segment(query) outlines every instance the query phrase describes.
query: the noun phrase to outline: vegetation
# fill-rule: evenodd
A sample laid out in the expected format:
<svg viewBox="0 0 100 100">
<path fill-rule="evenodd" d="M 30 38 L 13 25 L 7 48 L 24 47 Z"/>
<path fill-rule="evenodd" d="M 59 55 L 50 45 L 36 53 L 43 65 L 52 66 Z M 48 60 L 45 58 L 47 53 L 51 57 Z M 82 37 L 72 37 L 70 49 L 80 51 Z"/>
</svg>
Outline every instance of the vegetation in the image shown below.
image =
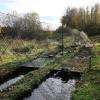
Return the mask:
<svg viewBox="0 0 100 100">
<path fill-rule="evenodd" d="M 7 76 L 8 78 L 10 74 L 11 75 L 15 73 L 15 71 L 19 71 L 17 70 L 21 69 L 21 65 L 26 62 L 28 62 L 36 58 L 37 57 L 39 57 L 45 50 L 45 52 L 49 51 L 47 52 L 52 51 L 56 51 L 55 48 L 57 48 L 58 44 L 56 41 L 51 42 L 50 41 L 48 46 L 47 43 L 44 41 L 40 42 L 33 40 L 28 40 L 14 39 L 16 40 L 9 39 L 5 39 L 5 41 L 2 39 L 0 42 L 0 54 L 1 52 L 0 59 L 0 81 L 1 83 L 3 79 L 4 80 Z"/>
<path fill-rule="evenodd" d="M 99 55 L 100 49 L 100 40 L 99 36 L 95 36 L 97 37 L 91 37 L 92 41 L 93 39 L 94 45 L 94 55 L 92 56 L 91 63 L 91 70 L 86 71 L 82 76 L 81 79 L 81 81 L 77 83 L 76 90 L 74 91 L 72 99 L 75 100 L 99 100 L 100 98 L 100 53 Z"/>
<path fill-rule="evenodd" d="M 28 58 L 30 56 L 34 56 L 36 54 L 40 52 L 44 52 L 42 51 L 46 48 L 42 46 L 42 43 L 39 47 L 38 45 L 39 45 L 36 41 L 32 40 L 27 40 L 29 41 L 25 40 L 15 39 L 16 40 L 10 39 L 5 39 L 5 43 L 3 39 L 0 41 L 0 42 L 0 50 L 1 54 L 0 59 L 1 57 L 0 61 L 0 65 L 6 63 L 13 62 L 17 60 L 17 61 L 20 60 L 18 61 L 25 59 L 27 56 L 25 55 L 28 55 Z"/>
<path fill-rule="evenodd" d="M 63 25 L 65 25 L 64 30 L 65 34 L 66 32 L 68 36 L 68 32 L 70 34 L 69 32 L 71 27 L 72 29 L 75 28 L 79 30 L 83 30 L 85 32 L 89 35 L 100 35 L 100 6 L 99 4 L 95 4 L 95 6 L 91 7 L 91 10 L 88 6 L 85 10 L 85 8 L 68 8 L 66 11 L 66 12 L 62 17 L 61 21 Z M 62 29 L 62 26 L 60 26 L 56 31 L 60 33 L 61 33 Z"/>
<path fill-rule="evenodd" d="M 53 72 L 51 71 L 59 69 L 64 68 L 62 67 L 66 64 L 65 61 L 66 61 L 70 59 L 72 59 L 70 58 L 74 56 L 73 55 L 78 51 L 78 47 L 76 50 L 72 49 L 68 49 L 71 51 L 69 55 L 69 52 L 63 56 L 60 57 L 60 58 L 53 60 L 48 63 L 43 67 L 37 70 L 29 72 L 30 73 L 26 74 L 24 78 L 15 84 L 11 86 L 4 90 L 1 90 L 0 95 L 0 96 L 2 99 L 3 100 L 16 100 L 20 98 L 22 98 L 28 94 L 30 93 L 30 90 L 31 92 L 34 87 L 35 89 L 37 85 L 38 86 L 41 81 L 46 77 L 46 75 L 50 74 L 50 72 Z"/>
<path fill-rule="evenodd" d="M 0 33 L 0 38 L 7 37 L 16 38 L 20 39 L 18 38 L 25 39 L 32 39 L 39 40 L 43 40 L 47 39 L 47 36 L 48 38 L 51 34 L 50 35 L 50 31 L 51 30 L 47 29 L 44 30 L 41 22 L 40 21 L 39 15 L 37 13 L 33 12 L 22 15 L 24 16 L 19 15 L 15 12 L 12 13 L 8 14 L 4 15 L 6 16 L 1 16 L 3 17 L 1 21 L 2 25 L 1 27 L 0 25 L 0 31 L 1 35 Z"/>
<path fill-rule="evenodd" d="M 82 8 L 69 8 L 67 9 L 65 14 L 62 16 L 61 20 L 62 26 L 61 26 L 54 32 L 49 30 L 49 28 L 45 30 L 44 30 L 38 14 L 33 12 L 31 13 L 24 14 L 23 16 L 19 15 L 15 12 L 11 14 L 6 14 L 6 15 L 2 20 L 2 25 L 0 28 L 0 83 L 9 75 L 13 75 L 13 73 L 19 69 L 20 69 L 21 65 L 27 62 L 32 61 L 37 57 L 39 57 L 42 53 L 53 52 L 58 52 L 58 50 L 61 54 L 62 46 L 62 41 L 64 44 L 64 55 L 57 58 L 49 61 L 49 63 L 43 64 L 45 65 L 41 68 L 36 70 L 33 70 L 29 72 L 19 81 L 5 89 L 1 90 L 0 91 L 0 99 L 5 100 L 17 100 L 22 98 L 27 95 L 43 81 L 49 73 L 50 74 L 53 70 L 57 70 L 63 68 L 78 72 L 84 72 L 82 75 L 81 80 L 76 82 L 78 83 L 76 85 L 76 89 L 73 93 L 72 98 L 74 100 L 99 100 L 100 98 L 100 94 L 99 96 L 100 90 L 100 79 L 99 81 L 100 75 L 100 23 L 100 5 L 98 4 L 97 4 L 90 8 L 90 10 L 88 6 L 86 9 Z M 93 42 L 93 46 L 92 50 L 91 49 L 90 45 L 87 46 L 87 44 L 92 44 Z M 88 35 L 91 36 L 89 40 Z M 86 32 L 88 34 L 86 35 L 84 32 Z M 94 51 L 92 53 L 94 54 L 91 54 L 91 51 Z M 82 31 L 85 31 L 83 32 L 79 32 Z M 90 40 L 91 38 L 92 42 Z M 63 37 L 63 42 L 62 40 Z"/>
</svg>

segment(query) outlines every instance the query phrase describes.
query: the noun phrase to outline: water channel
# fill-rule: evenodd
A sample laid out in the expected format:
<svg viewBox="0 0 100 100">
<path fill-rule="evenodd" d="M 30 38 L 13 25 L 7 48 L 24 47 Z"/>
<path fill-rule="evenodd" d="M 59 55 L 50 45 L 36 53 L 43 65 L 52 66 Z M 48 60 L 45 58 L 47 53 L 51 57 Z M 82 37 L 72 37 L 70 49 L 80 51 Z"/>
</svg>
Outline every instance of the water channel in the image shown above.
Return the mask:
<svg viewBox="0 0 100 100">
<path fill-rule="evenodd" d="M 73 90 L 74 92 L 75 88 L 75 84 L 77 80 L 79 80 L 81 74 L 76 72 L 71 72 L 69 73 L 68 71 L 60 70 L 62 71 L 58 71 L 52 75 L 52 76 L 48 78 L 37 87 L 39 88 L 34 89 L 31 94 L 30 96 L 24 98 L 23 100 L 70 100 L 71 98 L 71 94 Z"/>
</svg>

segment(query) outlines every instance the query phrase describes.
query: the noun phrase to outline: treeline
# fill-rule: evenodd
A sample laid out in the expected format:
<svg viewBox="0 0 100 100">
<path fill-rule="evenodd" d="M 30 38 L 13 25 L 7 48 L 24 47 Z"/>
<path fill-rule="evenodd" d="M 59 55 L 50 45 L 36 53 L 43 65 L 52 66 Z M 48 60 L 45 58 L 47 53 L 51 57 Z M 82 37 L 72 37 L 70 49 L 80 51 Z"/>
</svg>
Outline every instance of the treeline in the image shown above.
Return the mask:
<svg viewBox="0 0 100 100">
<path fill-rule="evenodd" d="M 27 39 L 31 39 L 42 40 L 47 38 L 49 34 L 49 30 L 44 30 L 40 21 L 39 16 L 37 13 L 28 13 L 24 15 L 19 15 L 16 13 L 11 13 L 13 14 L 8 14 L 2 19 L 3 25 L 1 28 L 1 35 L 3 35 L 3 37 L 7 37 L 18 38 Z"/>
<path fill-rule="evenodd" d="M 99 35 L 100 33 L 100 5 L 98 4 L 94 4 L 96 5 L 90 8 L 89 7 L 85 8 L 68 8 L 66 11 L 66 12 L 62 17 L 61 21 L 63 25 L 66 25 L 66 28 L 65 29 L 73 28 L 77 28 L 77 29 L 85 31 L 88 35 Z M 57 30 L 58 32 L 61 31 L 61 27 L 60 26 Z"/>
</svg>

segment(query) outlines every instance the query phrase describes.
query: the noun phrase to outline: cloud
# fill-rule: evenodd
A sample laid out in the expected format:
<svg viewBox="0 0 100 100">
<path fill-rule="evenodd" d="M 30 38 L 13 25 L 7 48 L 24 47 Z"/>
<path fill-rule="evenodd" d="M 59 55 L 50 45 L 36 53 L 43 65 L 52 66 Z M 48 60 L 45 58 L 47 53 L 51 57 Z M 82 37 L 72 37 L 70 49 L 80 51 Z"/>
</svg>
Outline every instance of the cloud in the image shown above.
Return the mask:
<svg viewBox="0 0 100 100">
<path fill-rule="evenodd" d="M 19 13 L 35 12 L 37 12 L 40 16 L 42 21 L 49 22 L 47 23 L 58 24 L 56 25 L 60 24 L 60 19 L 61 17 L 64 13 L 66 8 L 69 7 L 86 7 L 88 4 L 88 6 L 92 6 L 97 2 L 99 2 L 100 4 L 100 0 L 0 0 L 0 6 L 1 4 L 4 5 L 5 9 L 9 9 L 10 13 L 12 11 L 17 11 Z"/>
<path fill-rule="evenodd" d="M 3 0 L 5 1 L 9 1 L 11 2 L 7 2 L 6 5 L 13 10 L 20 12 L 20 13 L 34 11 L 38 12 L 41 16 L 52 16 L 50 15 L 55 16 L 61 16 L 66 8 L 69 6 L 71 7 L 73 6 L 77 7 L 84 6 L 90 5 L 89 6 L 93 5 L 97 2 L 100 2 L 99 0 Z"/>
<path fill-rule="evenodd" d="M 6 4 L 9 8 L 16 11 L 20 13 L 33 11 L 38 13 L 42 16 L 52 16 L 50 15 L 55 16 L 61 16 L 62 11 L 64 10 L 63 7 L 62 8 L 60 4 L 62 4 L 60 2 L 62 1 L 60 0 L 59 4 L 58 2 L 57 4 L 58 0 L 13 0 L 15 1 L 11 3 L 11 2 Z"/>
<path fill-rule="evenodd" d="M 56 29 L 60 24 L 60 18 L 59 17 L 49 16 L 41 16 L 40 21 L 41 19 L 42 25 L 47 26 L 49 25 L 51 29 Z"/>
<path fill-rule="evenodd" d="M 40 16 L 41 21 L 44 22 L 52 24 L 52 26 L 56 26 L 56 27 L 60 25 L 60 18 L 63 14 L 62 12 L 64 11 L 63 6 L 62 8 L 60 4 L 57 4 L 57 0 L 13 0 L 15 1 L 11 3 L 11 2 L 6 4 L 6 6 L 13 10 L 18 12 L 19 13 L 35 12 L 37 12 Z"/>
</svg>

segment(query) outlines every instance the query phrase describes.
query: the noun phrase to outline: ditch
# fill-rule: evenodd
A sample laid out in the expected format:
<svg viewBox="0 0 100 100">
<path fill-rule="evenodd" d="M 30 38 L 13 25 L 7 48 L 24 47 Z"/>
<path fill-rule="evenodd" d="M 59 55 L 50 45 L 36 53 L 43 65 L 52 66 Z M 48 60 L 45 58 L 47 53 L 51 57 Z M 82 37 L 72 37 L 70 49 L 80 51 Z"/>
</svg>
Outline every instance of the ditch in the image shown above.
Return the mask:
<svg viewBox="0 0 100 100">
<path fill-rule="evenodd" d="M 46 81 L 44 81 L 35 89 L 33 89 L 33 90 L 28 97 L 26 97 L 22 100 L 70 100 L 71 98 L 71 94 L 73 90 L 74 92 L 75 88 L 75 83 L 79 80 L 80 80 L 81 75 L 82 73 L 77 72 L 73 72 L 66 70 L 63 69 L 58 71 L 56 70 L 54 70 L 48 75 L 47 76 L 45 80 Z"/>
</svg>

